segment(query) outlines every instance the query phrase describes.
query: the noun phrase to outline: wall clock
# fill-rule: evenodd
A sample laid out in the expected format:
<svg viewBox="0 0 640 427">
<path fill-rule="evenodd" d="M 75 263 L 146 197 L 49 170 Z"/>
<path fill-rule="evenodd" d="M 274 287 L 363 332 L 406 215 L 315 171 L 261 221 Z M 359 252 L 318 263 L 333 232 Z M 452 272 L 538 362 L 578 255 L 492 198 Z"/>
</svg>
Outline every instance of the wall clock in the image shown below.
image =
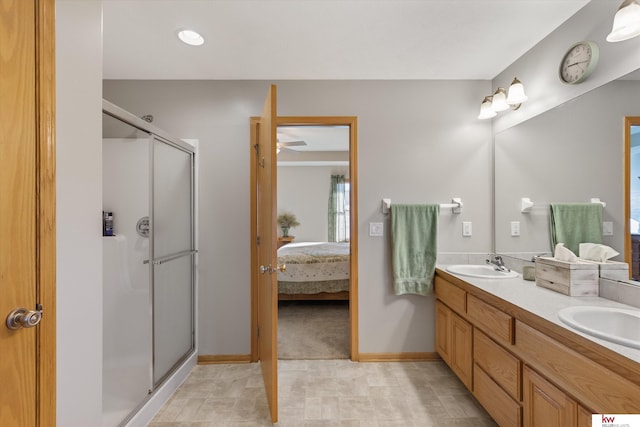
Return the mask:
<svg viewBox="0 0 640 427">
<path fill-rule="evenodd" d="M 564 83 L 569 84 L 574 84 L 581 83 L 586 80 L 596 67 L 599 59 L 599 48 L 596 43 L 589 41 L 581 41 L 571 46 L 564 55 L 560 64 L 559 73 L 560 80 Z"/>
</svg>

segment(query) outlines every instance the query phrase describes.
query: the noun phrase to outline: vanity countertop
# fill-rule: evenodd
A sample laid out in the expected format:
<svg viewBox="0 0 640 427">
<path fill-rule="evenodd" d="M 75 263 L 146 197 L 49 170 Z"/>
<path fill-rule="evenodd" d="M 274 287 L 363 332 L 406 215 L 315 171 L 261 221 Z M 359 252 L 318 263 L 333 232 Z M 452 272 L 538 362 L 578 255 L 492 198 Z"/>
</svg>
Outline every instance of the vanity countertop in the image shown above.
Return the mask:
<svg viewBox="0 0 640 427">
<path fill-rule="evenodd" d="M 565 307 L 580 306 L 614 307 L 635 310 L 639 310 L 637 308 L 600 297 L 571 297 L 536 285 L 534 281 L 525 281 L 520 273 L 517 278 L 504 278 L 496 279 L 471 277 L 451 273 L 445 270 L 447 265 L 437 265 L 437 271 L 444 277 L 449 276 L 454 277 L 521 309 L 550 322 L 562 328 L 582 337 L 640 364 L 640 350 L 611 342 L 591 336 L 569 326 L 560 320 L 558 312 Z"/>
</svg>

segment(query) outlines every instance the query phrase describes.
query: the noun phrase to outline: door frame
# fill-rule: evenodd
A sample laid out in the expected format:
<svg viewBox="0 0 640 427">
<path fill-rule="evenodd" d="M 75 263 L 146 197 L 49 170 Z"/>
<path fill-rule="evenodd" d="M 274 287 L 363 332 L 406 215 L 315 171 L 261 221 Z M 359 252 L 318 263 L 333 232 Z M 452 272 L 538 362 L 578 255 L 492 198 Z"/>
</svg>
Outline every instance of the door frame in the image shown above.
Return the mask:
<svg viewBox="0 0 640 427">
<path fill-rule="evenodd" d="M 624 119 L 624 143 L 623 152 L 624 164 L 623 169 L 624 171 L 623 176 L 624 182 L 623 186 L 624 192 L 624 260 L 629 266 L 629 278 L 631 278 L 633 270 L 632 267 L 632 243 L 630 223 L 631 199 L 630 189 L 631 169 L 631 126 L 640 126 L 640 116 L 626 116 Z"/>
<path fill-rule="evenodd" d="M 357 139 L 358 133 L 356 116 L 283 116 L 277 118 L 277 126 L 299 126 L 303 125 L 326 126 L 349 126 L 349 166 L 350 188 L 350 285 L 349 302 L 350 332 L 350 360 L 359 362 L 358 315 L 358 190 Z M 256 362 L 260 359 L 258 343 L 258 257 L 256 244 L 257 234 L 257 179 L 256 170 L 257 166 L 256 145 L 259 121 L 259 117 L 251 117 L 250 122 L 250 197 L 251 231 L 250 235 L 251 261 L 251 361 Z"/>
<path fill-rule="evenodd" d="M 36 183 L 37 187 L 36 216 L 36 240 L 37 248 L 36 261 L 37 299 L 43 307 L 43 318 L 37 328 L 36 338 L 37 390 L 37 406 L 36 423 L 40 426 L 54 426 L 56 422 L 56 175 L 55 60 L 55 0 L 37 0 L 36 13 L 36 106 L 38 118 L 36 124 Z"/>
</svg>

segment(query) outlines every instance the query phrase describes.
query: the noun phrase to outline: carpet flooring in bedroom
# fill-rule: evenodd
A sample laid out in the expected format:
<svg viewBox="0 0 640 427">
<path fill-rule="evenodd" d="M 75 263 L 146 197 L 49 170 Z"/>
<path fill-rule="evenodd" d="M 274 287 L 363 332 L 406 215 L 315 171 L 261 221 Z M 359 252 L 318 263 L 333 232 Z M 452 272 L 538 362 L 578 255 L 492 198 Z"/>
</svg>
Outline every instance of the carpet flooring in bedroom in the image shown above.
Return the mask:
<svg viewBox="0 0 640 427">
<path fill-rule="evenodd" d="M 349 312 L 348 301 L 280 301 L 278 311 L 278 358 L 285 360 L 326 359 L 349 359 Z"/>
</svg>

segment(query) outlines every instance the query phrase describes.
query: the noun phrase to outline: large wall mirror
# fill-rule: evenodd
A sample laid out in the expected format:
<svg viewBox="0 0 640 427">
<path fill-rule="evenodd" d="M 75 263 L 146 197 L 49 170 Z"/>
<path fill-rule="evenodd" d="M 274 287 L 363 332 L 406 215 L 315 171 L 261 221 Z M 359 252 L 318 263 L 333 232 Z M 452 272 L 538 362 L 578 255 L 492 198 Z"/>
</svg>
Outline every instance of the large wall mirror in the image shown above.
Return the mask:
<svg viewBox="0 0 640 427">
<path fill-rule="evenodd" d="M 616 249 L 621 254 L 614 260 L 625 261 L 625 233 L 629 233 L 625 218 L 625 155 L 625 116 L 640 116 L 640 81 L 636 72 L 602 86 L 544 113 L 495 135 L 495 252 L 531 259 L 532 254 L 552 253 L 549 226 L 549 203 L 589 202 L 593 197 L 607 204 L 603 211 L 603 222 L 611 223 L 611 234 L 603 236 L 603 243 Z M 529 198 L 534 204 L 527 212 L 522 212 L 522 198 Z M 512 223 L 519 223 L 519 236 L 512 232 Z"/>
</svg>

